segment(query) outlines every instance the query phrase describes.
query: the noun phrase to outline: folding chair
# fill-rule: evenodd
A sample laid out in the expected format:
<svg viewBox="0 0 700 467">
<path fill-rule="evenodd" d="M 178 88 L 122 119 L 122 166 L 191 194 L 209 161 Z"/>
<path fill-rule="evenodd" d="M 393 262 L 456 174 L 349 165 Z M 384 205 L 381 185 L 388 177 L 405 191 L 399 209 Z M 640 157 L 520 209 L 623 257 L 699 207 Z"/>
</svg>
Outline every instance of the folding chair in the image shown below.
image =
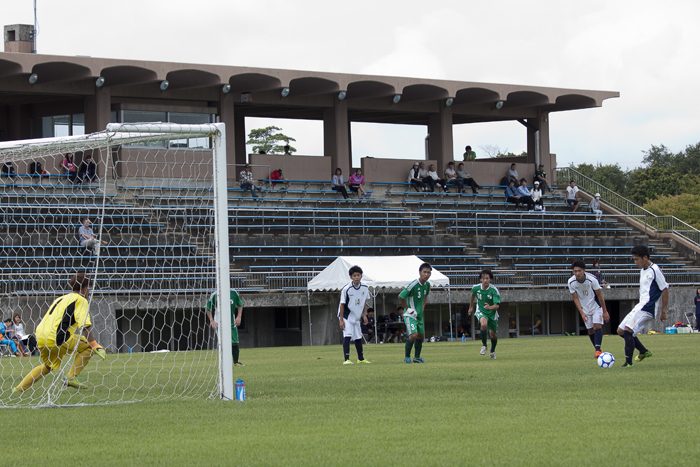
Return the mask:
<svg viewBox="0 0 700 467">
<path fill-rule="evenodd" d="M 13 354 L 9 345 L 4 344 L 0 344 L 0 357 L 11 357 L 14 355 Z"/>
<path fill-rule="evenodd" d="M 684 313 L 687 321 L 690 328 L 691 333 L 694 332 L 698 332 L 694 326 L 693 325 L 693 319 L 695 314 L 694 311 L 688 311 Z M 697 322 L 696 325 L 697 327 Z"/>
</svg>

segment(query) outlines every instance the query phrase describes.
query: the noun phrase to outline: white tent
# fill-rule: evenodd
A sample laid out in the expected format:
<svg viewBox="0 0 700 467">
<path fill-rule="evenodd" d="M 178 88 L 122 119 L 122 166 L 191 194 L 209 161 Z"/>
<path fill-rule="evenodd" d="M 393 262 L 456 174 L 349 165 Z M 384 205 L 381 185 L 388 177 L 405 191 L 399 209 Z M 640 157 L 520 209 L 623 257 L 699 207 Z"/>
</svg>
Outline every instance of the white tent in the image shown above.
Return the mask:
<svg viewBox="0 0 700 467">
<path fill-rule="evenodd" d="M 311 328 L 310 294 L 315 291 L 340 291 L 350 280 L 348 272 L 351 267 L 356 265 L 363 269 L 362 281 L 367 284 L 375 300 L 380 289 L 402 289 L 419 276 L 419 266 L 425 262 L 416 256 L 340 256 L 307 284 L 309 323 Z M 432 287 L 447 287 L 450 312 L 451 314 L 451 300 L 449 300 L 449 278 L 433 268 L 429 281 Z"/>
</svg>

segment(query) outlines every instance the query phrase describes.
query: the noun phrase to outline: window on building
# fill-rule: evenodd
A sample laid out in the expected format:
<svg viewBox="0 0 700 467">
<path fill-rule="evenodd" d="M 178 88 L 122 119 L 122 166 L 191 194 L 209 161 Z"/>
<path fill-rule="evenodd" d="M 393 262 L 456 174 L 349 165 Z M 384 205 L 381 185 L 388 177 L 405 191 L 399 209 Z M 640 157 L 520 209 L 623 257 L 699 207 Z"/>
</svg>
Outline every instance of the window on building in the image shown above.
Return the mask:
<svg viewBox="0 0 700 467">
<path fill-rule="evenodd" d="M 30 126 L 30 133 L 32 138 L 40 138 L 61 137 L 79 135 L 84 135 L 85 131 L 84 114 L 73 114 L 71 115 L 63 115 L 49 116 L 31 119 Z"/>
</svg>

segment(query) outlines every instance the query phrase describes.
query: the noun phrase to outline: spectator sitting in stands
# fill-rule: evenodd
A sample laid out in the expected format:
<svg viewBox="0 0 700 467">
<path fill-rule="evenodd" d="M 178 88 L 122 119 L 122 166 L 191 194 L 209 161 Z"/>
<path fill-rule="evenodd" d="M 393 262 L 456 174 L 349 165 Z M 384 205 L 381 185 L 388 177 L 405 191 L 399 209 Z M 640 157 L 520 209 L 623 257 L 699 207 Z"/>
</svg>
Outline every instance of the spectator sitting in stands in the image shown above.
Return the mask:
<svg viewBox="0 0 700 467">
<path fill-rule="evenodd" d="M 292 155 L 290 151 L 290 147 L 287 143 L 283 148 L 284 150 L 284 154 L 282 155 Z"/>
<path fill-rule="evenodd" d="M 11 329 L 11 325 L 12 321 L 9 317 L 2 323 L 0 323 L 0 344 L 7 345 L 10 347 L 12 351 L 15 356 L 19 357 L 23 355 L 19 352 L 17 344 L 13 338 L 13 332 Z"/>
<path fill-rule="evenodd" d="M 507 177 L 510 183 L 511 179 L 513 181 L 518 185 L 519 185 L 519 177 L 518 173 L 516 169 L 516 164 L 512 162 L 510 170 L 509 169 L 506 175 L 506 179 Z"/>
<path fill-rule="evenodd" d="M 61 165 L 65 172 L 68 176 L 69 182 L 72 184 L 76 183 L 77 173 L 77 168 L 73 162 L 73 153 L 67 153 Z"/>
<path fill-rule="evenodd" d="M 463 178 L 459 178 L 455 170 L 454 162 L 448 162 L 448 167 L 445 169 L 444 173 L 447 184 L 451 184 L 457 186 L 458 193 L 462 193 L 464 186 L 464 182 Z"/>
<path fill-rule="evenodd" d="M 505 190 L 505 197 L 507 202 L 514 203 L 516 211 L 519 209 L 521 202 L 517 189 L 515 185 L 515 181 L 510 180 L 509 185 Z"/>
<path fill-rule="evenodd" d="M 449 191 L 447 187 L 447 180 L 445 179 L 440 179 L 436 171 L 436 168 L 434 164 L 431 164 L 429 167 L 428 175 L 432 178 L 436 186 L 437 185 L 438 185 L 442 187 L 445 193 L 449 193 Z"/>
<path fill-rule="evenodd" d="M 520 182 L 521 183 L 518 189 L 518 194 L 520 198 L 521 203 L 527 203 L 528 211 L 532 212 L 534 209 L 534 202 L 531 196 L 531 194 L 527 187 L 527 182 L 525 178 L 522 178 Z"/>
<path fill-rule="evenodd" d="M 610 289 L 610 287 L 609 283 L 605 280 L 604 280 L 601 269 L 599 261 L 595 261 L 592 266 L 592 270 L 586 272 L 590 272 L 593 276 L 595 276 L 601 286 Z"/>
<path fill-rule="evenodd" d="M 284 177 L 281 168 L 274 171 L 270 174 L 270 180 L 272 180 L 272 187 L 274 190 L 279 181 L 282 186 L 281 190 L 286 190 L 290 184 Z"/>
<path fill-rule="evenodd" d="M 375 322 L 374 309 L 370 306 L 367 310 L 367 324 L 361 324 L 361 329 L 363 334 L 367 334 L 368 338 L 368 342 L 372 342 L 375 336 Z"/>
<path fill-rule="evenodd" d="M 476 154 L 472 149 L 470 145 L 465 146 L 465 153 L 463 154 L 464 160 L 465 161 L 472 161 L 476 159 Z"/>
<path fill-rule="evenodd" d="M 457 173 L 458 178 L 463 180 L 463 185 L 467 185 L 471 187 L 473 194 L 478 194 L 477 190 L 482 187 L 471 177 L 468 171 L 464 170 L 464 163 L 459 163 Z"/>
<path fill-rule="evenodd" d="M 332 176 L 331 189 L 340 193 L 343 195 L 344 199 L 348 199 L 347 189 L 343 180 L 342 172 L 341 168 L 337 168 L 334 175 Z"/>
<path fill-rule="evenodd" d="M 425 187 L 423 182 L 419 176 L 419 165 L 416 161 L 412 167 L 409 173 L 407 182 L 413 186 L 417 192 L 425 191 Z"/>
<path fill-rule="evenodd" d="M 21 346 L 23 346 L 23 352 L 26 348 L 31 355 L 37 351 L 37 343 L 36 339 L 34 335 L 29 335 L 25 334 L 21 317 L 17 312 L 13 316 L 13 330 Z"/>
<path fill-rule="evenodd" d="M 530 193 L 530 196 L 535 205 L 535 209 L 543 212 L 547 211 L 543 204 L 542 192 L 540 189 L 540 182 L 535 180 L 533 189 Z"/>
<path fill-rule="evenodd" d="M 542 327 L 541 316 L 536 314 L 534 318 L 535 322 L 533 329 L 533 335 L 537 335 L 541 334 L 542 330 Z"/>
<path fill-rule="evenodd" d="M 96 174 L 96 165 L 92 158 L 92 154 L 87 154 L 81 163 L 78 174 L 78 178 L 81 182 L 84 180 L 91 182 L 97 181 L 98 178 Z"/>
<path fill-rule="evenodd" d="M 420 161 L 419 166 L 419 173 L 418 177 L 429 189 L 423 191 L 435 192 L 435 180 L 430 176 L 428 172 L 425 168 L 425 163 Z"/>
<path fill-rule="evenodd" d="M 83 225 L 79 229 L 79 241 L 80 245 L 86 247 L 84 248 L 93 249 L 94 254 L 97 255 L 99 251 L 99 247 L 100 243 L 103 245 L 107 245 L 107 241 L 101 241 L 95 237 L 94 233 L 90 227 L 90 222 L 87 218 L 83 220 Z"/>
<path fill-rule="evenodd" d="M 16 176 L 15 168 L 13 163 L 11 162 L 4 162 L 2 168 L 2 176 L 4 177 L 11 178 L 15 178 Z"/>
<path fill-rule="evenodd" d="M 363 187 L 364 183 L 364 177 L 362 174 L 362 170 L 358 168 L 355 173 L 350 176 L 348 181 L 350 189 L 353 192 L 358 193 L 358 199 L 367 198 L 371 197 L 366 192 Z"/>
<path fill-rule="evenodd" d="M 255 190 L 262 191 L 261 189 L 256 187 L 254 183 L 253 175 L 250 169 L 250 165 L 246 164 L 243 171 L 240 172 L 240 188 L 247 190 L 251 192 L 253 198 L 259 198 Z"/>
<path fill-rule="evenodd" d="M 539 164 L 538 170 L 536 170 L 533 182 L 539 182 L 543 192 L 547 189 L 551 194 L 551 188 L 550 188 L 546 179 L 546 172 L 544 172 L 544 164 Z"/>
<path fill-rule="evenodd" d="M 566 201 L 568 205 L 572 208 L 572 212 L 576 212 L 578 208 L 579 202 L 577 199 L 579 189 L 576 185 L 575 181 L 571 180 L 570 185 L 567 189 L 567 194 Z"/>
<path fill-rule="evenodd" d="M 595 197 L 589 202 L 589 207 L 590 211 L 596 215 L 596 221 L 600 224 L 602 216 L 603 213 L 601 209 L 601 205 L 600 200 L 601 196 L 599 193 L 595 193 Z"/>
</svg>

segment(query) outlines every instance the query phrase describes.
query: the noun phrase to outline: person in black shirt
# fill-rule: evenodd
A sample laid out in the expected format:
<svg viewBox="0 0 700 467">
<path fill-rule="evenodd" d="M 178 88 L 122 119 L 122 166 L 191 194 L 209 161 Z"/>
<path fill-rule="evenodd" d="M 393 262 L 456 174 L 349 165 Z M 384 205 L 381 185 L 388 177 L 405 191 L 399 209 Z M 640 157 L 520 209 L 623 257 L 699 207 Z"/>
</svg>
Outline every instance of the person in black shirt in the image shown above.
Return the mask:
<svg viewBox="0 0 700 467">
<path fill-rule="evenodd" d="M 547 190 L 551 193 L 551 189 L 548 184 L 546 177 L 548 175 L 544 171 L 544 164 L 539 164 L 539 168 L 536 171 L 534 176 L 533 183 L 538 180 L 540 183 L 540 187 L 543 193 Z"/>
<path fill-rule="evenodd" d="M 367 310 L 367 324 L 361 324 L 361 329 L 363 334 L 367 334 L 368 338 L 368 342 L 372 342 L 375 336 L 375 321 L 374 310 L 371 306 Z"/>
</svg>

